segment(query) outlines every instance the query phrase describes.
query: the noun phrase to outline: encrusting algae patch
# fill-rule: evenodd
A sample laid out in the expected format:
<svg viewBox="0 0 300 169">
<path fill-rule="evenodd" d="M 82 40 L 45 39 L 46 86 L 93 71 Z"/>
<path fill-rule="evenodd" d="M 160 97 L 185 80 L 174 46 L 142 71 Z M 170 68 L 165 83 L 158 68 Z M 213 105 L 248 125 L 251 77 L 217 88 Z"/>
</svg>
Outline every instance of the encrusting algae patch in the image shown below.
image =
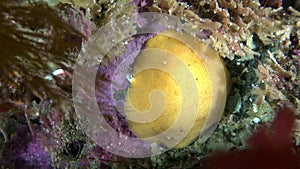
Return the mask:
<svg viewBox="0 0 300 169">
<path fill-rule="evenodd" d="M 192 37 L 186 34 L 182 34 L 167 30 L 155 36 L 146 42 L 145 48 L 137 57 L 133 66 L 134 76 L 127 93 L 125 105 L 125 111 L 128 121 L 128 126 L 134 133 L 138 137 L 148 141 L 153 141 L 169 147 L 181 148 L 187 146 L 199 136 L 204 141 L 209 137 L 217 125 L 223 112 L 226 100 L 226 93 L 227 85 L 225 68 L 217 53 L 204 43 L 201 43 Z"/>
</svg>

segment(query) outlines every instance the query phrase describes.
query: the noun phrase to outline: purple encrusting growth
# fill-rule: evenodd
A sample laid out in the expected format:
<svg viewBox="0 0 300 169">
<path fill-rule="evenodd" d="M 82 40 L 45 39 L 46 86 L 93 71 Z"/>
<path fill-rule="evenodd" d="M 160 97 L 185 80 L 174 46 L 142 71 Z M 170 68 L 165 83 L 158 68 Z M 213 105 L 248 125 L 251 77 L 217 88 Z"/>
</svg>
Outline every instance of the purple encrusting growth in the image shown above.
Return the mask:
<svg viewBox="0 0 300 169">
<path fill-rule="evenodd" d="M 136 57 L 140 52 L 140 51 L 143 47 L 143 44 L 154 35 L 139 35 L 136 37 L 131 41 L 129 43 L 126 47 L 126 51 L 122 56 L 115 59 L 111 65 L 107 65 L 112 72 L 113 73 L 112 82 L 113 88 L 119 90 L 123 90 L 127 88 L 129 84 L 127 78 L 126 80 L 126 76 L 130 71 L 130 67 L 133 63 Z"/>
<path fill-rule="evenodd" d="M 152 6 L 154 2 L 153 0 L 133 0 L 133 3 L 139 8 L 147 6 Z"/>
<path fill-rule="evenodd" d="M 91 163 L 91 161 L 98 160 L 106 162 L 107 161 L 108 163 L 111 158 L 112 158 L 113 154 L 110 153 L 101 148 L 102 147 L 96 146 L 89 154 L 81 159 L 78 163 L 78 168 L 82 169 L 86 169 L 95 167 Z M 101 163 L 96 167 L 100 168 L 105 168 L 106 164 L 105 163 Z"/>
<path fill-rule="evenodd" d="M 144 43 L 154 35 L 150 34 L 145 34 L 143 35 L 137 35 L 134 39 L 129 42 L 127 46 L 126 45 L 127 50 L 122 56 L 114 58 L 109 64 L 105 65 L 101 65 L 98 70 L 98 74 L 96 78 L 96 86 L 97 86 L 95 94 L 99 104 L 99 108 L 101 112 L 111 126 L 117 131 L 129 136 L 133 134 L 126 129 L 126 125 L 125 118 L 121 114 L 120 109 L 117 109 L 115 106 L 122 107 L 122 101 L 118 101 L 118 105 L 116 105 L 117 100 L 114 100 L 113 95 L 115 90 L 123 90 L 127 88 L 129 84 L 125 77 L 129 73 L 130 67 L 133 63 L 135 58 L 143 47 Z"/>
<path fill-rule="evenodd" d="M 68 17 L 66 20 L 67 24 L 71 25 L 73 27 L 83 35 L 85 39 L 88 39 L 91 35 L 92 32 L 91 21 L 87 19 L 84 15 L 83 11 L 79 11 L 77 15 L 75 11 L 71 8 L 68 8 L 66 9 Z"/>
<path fill-rule="evenodd" d="M 126 90 L 129 84 L 126 78 L 130 70 L 131 65 L 133 64 L 134 60 L 141 50 L 146 41 L 154 35 L 151 34 L 135 35 L 132 40 L 126 46 L 127 50 L 122 56 L 113 58 L 108 64 L 104 65 L 100 65 L 96 79 L 96 88 L 95 94 L 99 107 L 99 109 L 107 122 L 117 133 L 123 134 L 123 136 L 116 134 L 110 133 L 110 135 L 105 137 L 102 143 L 106 143 L 111 146 L 111 148 L 120 146 L 124 147 L 124 152 L 134 152 L 141 149 L 146 150 L 150 150 L 150 144 L 145 143 L 142 148 L 137 144 L 133 142 L 124 142 L 121 144 L 118 140 L 119 138 L 128 139 L 125 137 L 135 137 L 133 133 L 129 130 L 126 124 L 126 120 L 123 114 L 124 100 L 115 100 L 113 95 L 116 90 Z M 98 151 L 97 155 L 100 160 L 110 160 L 110 153 L 100 148 L 104 151 Z"/>
<path fill-rule="evenodd" d="M 207 29 L 204 29 L 196 33 L 196 37 L 200 39 L 206 39 L 211 38 L 209 37 L 213 35 L 213 32 Z"/>
<path fill-rule="evenodd" d="M 23 125 L 17 129 L 17 132 L 10 142 L 5 144 L 2 152 L 3 158 L 0 164 L 6 168 L 30 169 L 35 169 L 39 168 L 48 169 L 54 168 L 51 165 L 51 157 L 50 152 L 46 150 L 42 143 L 48 137 L 43 137 L 40 130 L 40 126 L 31 126 L 33 130 L 34 134 L 32 135 L 30 131 L 28 126 Z"/>
<path fill-rule="evenodd" d="M 291 47 L 292 50 L 292 53 L 298 56 L 300 56 L 300 43 L 299 39 L 295 36 L 291 38 L 292 45 L 292 49 Z"/>
</svg>

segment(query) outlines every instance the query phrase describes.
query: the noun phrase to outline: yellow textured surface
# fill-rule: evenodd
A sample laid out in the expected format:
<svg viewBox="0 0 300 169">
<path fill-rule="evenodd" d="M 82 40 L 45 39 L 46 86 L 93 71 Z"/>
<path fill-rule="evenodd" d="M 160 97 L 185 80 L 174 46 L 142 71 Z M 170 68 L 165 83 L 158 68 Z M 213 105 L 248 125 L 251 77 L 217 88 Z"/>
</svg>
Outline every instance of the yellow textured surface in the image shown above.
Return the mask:
<svg viewBox="0 0 300 169">
<path fill-rule="evenodd" d="M 165 106 L 162 115 L 157 119 L 148 123 L 139 123 L 128 120 L 128 127 L 140 138 L 144 138 L 158 135 L 172 126 L 172 125 L 178 117 L 182 103 L 182 97 L 180 87 L 185 87 L 189 89 L 190 83 L 196 83 L 198 90 L 198 94 L 199 98 L 193 98 L 198 100 L 198 108 L 197 117 L 192 128 L 180 143 L 175 146 L 175 148 L 185 147 L 197 138 L 200 133 L 212 104 L 212 82 L 206 69 L 205 64 L 201 58 L 204 56 L 199 56 L 191 50 L 191 48 L 174 38 L 163 35 L 157 35 L 146 42 L 145 49 L 156 48 L 166 50 L 177 57 L 186 65 L 193 75 L 195 81 L 193 82 L 186 81 L 185 86 L 179 86 L 177 82 L 167 73 L 161 70 L 155 68 L 144 70 L 135 75 L 127 93 L 129 99 L 133 107 L 143 112 L 148 110 L 155 105 L 151 105 L 149 98 L 150 93 L 156 89 L 162 90 L 165 95 Z M 143 63 L 134 63 L 137 64 L 147 64 L 147 60 L 138 60 Z M 130 102 L 126 100 L 125 107 Z M 182 112 L 183 113 L 190 114 L 190 111 Z M 181 80 L 184 80 L 185 76 L 181 76 Z M 162 144 L 167 145 L 169 144 L 162 141 Z M 125 113 L 131 110 L 125 109 Z M 181 124 L 184 126 L 191 124 Z M 185 122 L 189 123 L 188 118 Z M 175 66 L 174 69 L 178 69 Z"/>
</svg>

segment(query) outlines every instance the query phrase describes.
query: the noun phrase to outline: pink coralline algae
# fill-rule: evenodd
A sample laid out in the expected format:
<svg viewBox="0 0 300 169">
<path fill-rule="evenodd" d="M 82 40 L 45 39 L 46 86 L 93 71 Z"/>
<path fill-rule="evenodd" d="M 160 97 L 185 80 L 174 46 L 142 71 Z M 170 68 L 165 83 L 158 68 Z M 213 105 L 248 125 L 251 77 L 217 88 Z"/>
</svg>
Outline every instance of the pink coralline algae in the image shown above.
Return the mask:
<svg viewBox="0 0 300 169">
<path fill-rule="evenodd" d="M 282 0 L 260 0 L 261 5 L 266 7 L 270 7 L 279 8 L 282 4 Z"/>
<path fill-rule="evenodd" d="M 36 169 L 41 168 L 45 169 L 49 169 L 53 168 L 51 165 L 51 157 L 50 153 L 43 145 L 43 141 L 47 140 L 41 140 L 42 138 L 46 139 L 46 137 L 43 137 L 39 126 L 31 126 L 33 130 L 34 134 L 32 135 L 30 131 L 28 126 L 22 125 L 24 126 L 19 127 L 16 134 L 9 143 L 5 143 L 2 154 L 3 157 L 1 162 L 0 160 L 0 166 L 3 166 L 5 168 L 31 169 L 33 168 Z"/>
<path fill-rule="evenodd" d="M 115 91 L 120 91 L 124 90 L 128 87 L 129 83 L 127 79 L 126 80 L 126 75 L 130 73 L 130 67 L 133 63 L 135 58 L 143 47 L 143 45 L 152 35 L 146 34 L 144 35 L 137 35 L 130 41 L 126 47 L 126 52 L 122 56 L 112 59 L 108 64 L 104 65 L 100 65 L 97 73 L 96 82 L 96 86 L 95 93 L 99 108 L 103 116 L 109 125 L 118 132 L 126 136 L 130 137 L 134 137 L 133 133 L 128 129 L 126 123 L 125 118 L 122 111 L 124 103 L 124 99 L 115 99 L 114 96 Z M 117 146 L 119 143 L 115 141 L 120 135 L 112 135 L 102 142 L 106 142 L 113 146 Z M 123 145 L 127 150 L 133 151 L 139 147 L 133 143 L 129 145 Z M 103 154 L 100 156 L 106 157 L 110 157 L 109 153 L 107 154 L 103 151 L 103 152 L 99 151 L 98 154 Z M 144 148 L 149 149 L 149 145 L 145 144 Z M 100 157 L 100 159 L 109 160 L 109 159 Z"/>
<path fill-rule="evenodd" d="M 71 8 L 67 8 L 66 11 L 68 15 L 68 20 L 66 22 L 73 27 L 83 35 L 85 39 L 87 39 L 91 36 L 92 26 L 91 28 L 91 23 L 84 15 L 83 11 L 79 11 L 77 15 L 74 10 Z"/>
<path fill-rule="evenodd" d="M 300 57 L 300 40 L 295 36 L 294 35 L 291 39 L 292 44 L 293 44 L 291 49 L 293 54 L 294 54 Z"/>
<path fill-rule="evenodd" d="M 153 4 L 153 0 L 133 0 L 134 4 L 138 7 L 140 7 L 151 6 Z"/>
<path fill-rule="evenodd" d="M 123 90 L 128 87 L 129 83 L 126 79 L 126 75 L 130 73 L 129 69 L 135 58 L 141 49 L 142 49 L 143 45 L 152 35 L 140 35 L 134 38 L 134 40 L 130 41 L 128 45 L 126 46 L 127 50 L 122 56 L 118 57 L 106 65 L 101 65 L 98 70 L 98 73 L 96 79 L 96 96 L 100 111 L 101 111 L 104 117 L 111 118 L 108 121 L 112 127 L 119 131 L 123 131 L 123 127 L 121 126 L 125 124 L 125 119 L 121 117 L 116 107 L 116 100 L 114 100 L 113 95 L 115 90 Z M 119 101 L 120 105 L 122 105 L 122 101 Z"/>
<path fill-rule="evenodd" d="M 292 130 L 294 126 L 294 114 L 290 109 L 285 108 L 280 110 L 277 115 L 271 127 L 268 129 L 264 126 L 259 129 L 256 134 L 250 137 L 246 142 L 248 146 L 246 150 L 236 151 L 231 151 L 227 153 L 223 152 L 215 154 L 214 156 L 210 158 L 209 162 L 214 169 L 280 169 L 300 169 L 300 154 L 296 151 L 296 147 L 293 143 L 292 134 Z"/>
</svg>

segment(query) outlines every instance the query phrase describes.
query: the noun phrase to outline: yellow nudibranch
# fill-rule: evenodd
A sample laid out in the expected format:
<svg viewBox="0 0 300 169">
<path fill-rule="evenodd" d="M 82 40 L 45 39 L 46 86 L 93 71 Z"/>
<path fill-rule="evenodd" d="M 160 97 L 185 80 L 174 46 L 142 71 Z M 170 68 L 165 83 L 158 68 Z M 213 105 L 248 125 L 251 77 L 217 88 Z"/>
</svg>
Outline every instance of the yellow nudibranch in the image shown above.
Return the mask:
<svg viewBox="0 0 300 169">
<path fill-rule="evenodd" d="M 223 113 L 226 101 L 227 91 L 227 86 L 226 69 L 218 53 L 211 48 L 206 44 L 201 42 L 189 35 L 168 30 L 162 32 L 148 40 L 145 45 L 145 49 L 138 55 L 133 66 L 134 76 L 127 93 L 125 103 L 125 114 L 127 118 L 128 127 L 133 131 L 136 136 L 146 141 L 155 142 L 169 147 L 180 148 L 187 146 L 198 138 L 203 142 L 212 134 L 219 122 Z"/>
</svg>

